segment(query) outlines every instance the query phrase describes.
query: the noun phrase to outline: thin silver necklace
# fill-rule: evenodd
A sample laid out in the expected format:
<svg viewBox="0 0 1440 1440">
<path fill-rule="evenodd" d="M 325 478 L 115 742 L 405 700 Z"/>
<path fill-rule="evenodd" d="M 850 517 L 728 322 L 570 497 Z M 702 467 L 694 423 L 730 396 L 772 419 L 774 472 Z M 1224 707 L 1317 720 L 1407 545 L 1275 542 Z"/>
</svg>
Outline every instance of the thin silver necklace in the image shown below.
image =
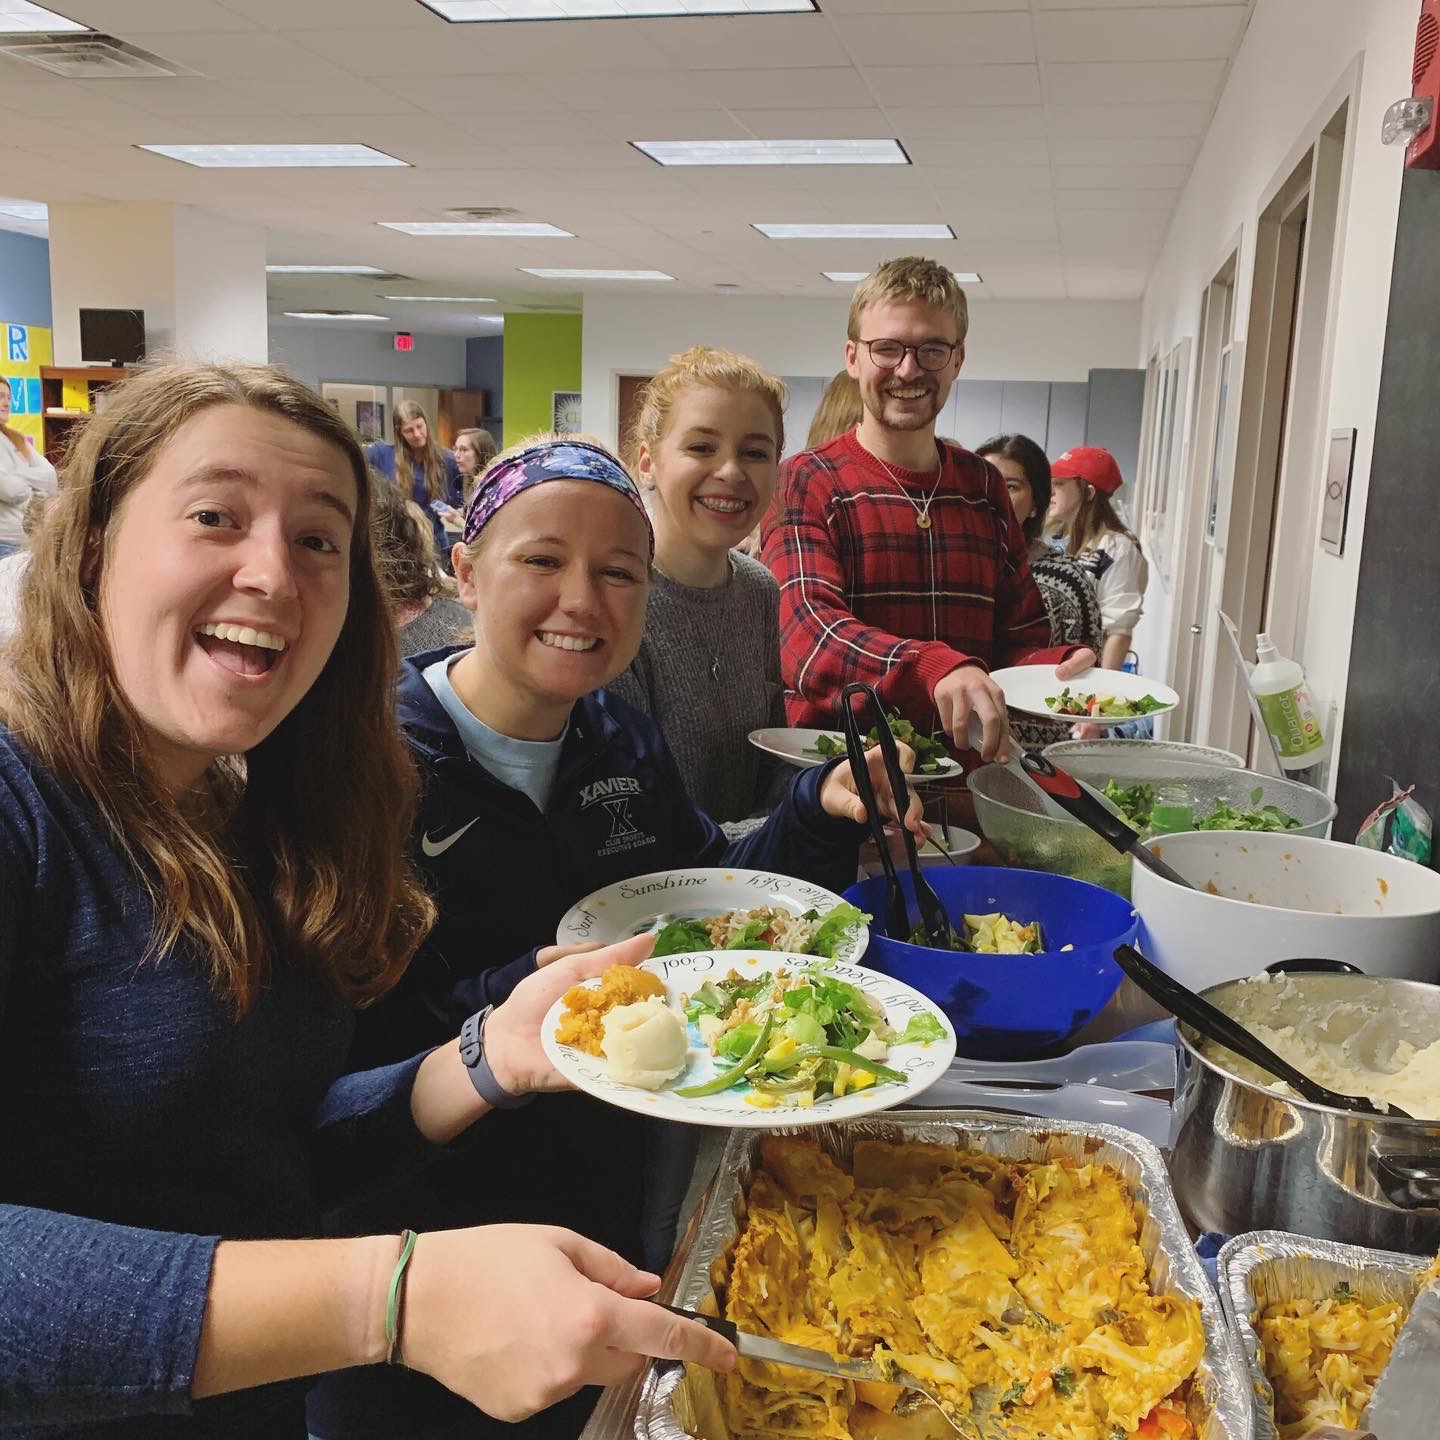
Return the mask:
<svg viewBox="0 0 1440 1440">
<path fill-rule="evenodd" d="M 712 654 L 709 670 L 712 681 L 717 684 L 722 683 L 720 647 L 714 634 L 707 634 L 705 638 L 709 640 Z M 654 570 L 672 583 L 678 585 L 682 583 L 667 574 L 659 565 L 652 562 Z"/>
<path fill-rule="evenodd" d="M 872 456 L 899 490 L 915 511 L 917 528 L 927 532 L 931 527 L 930 509 L 943 479 L 943 460 L 940 466 L 936 481 L 930 492 L 925 498 L 923 504 L 918 503 L 883 459 L 877 455 Z"/>
</svg>

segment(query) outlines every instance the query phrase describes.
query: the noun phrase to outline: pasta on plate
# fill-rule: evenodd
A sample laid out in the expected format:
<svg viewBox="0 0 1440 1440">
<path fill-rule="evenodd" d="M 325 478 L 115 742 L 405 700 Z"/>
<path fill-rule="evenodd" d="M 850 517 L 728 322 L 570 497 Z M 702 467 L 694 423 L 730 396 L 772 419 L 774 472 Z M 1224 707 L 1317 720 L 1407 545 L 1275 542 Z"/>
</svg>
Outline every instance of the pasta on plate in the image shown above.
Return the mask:
<svg viewBox="0 0 1440 1440">
<path fill-rule="evenodd" d="M 742 1329 L 844 1356 L 889 1357 L 963 1411 L 998 1411 L 1011 1435 L 1056 1440 L 1121 1440 L 1193 1436 L 1185 1411 L 1186 1387 L 1205 1351 L 1200 1309 L 1189 1297 L 1152 1295 L 1138 1237 L 1135 1202 L 1120 1175 L 1106 1165 L 1023 1162 L 936 1144 L 856 1141 L 849 1169 L 813 1143 L 769 1136 L 747 1198 L 747 1212 L 723 1288 L 725 1315 Z M 719 1381 L 720 1409 L 732 1440 L 902 1440 L 951 1433 L 930 1407 L 896 1411 L 902 1391 L 746 1360 Z"/>
</svg>

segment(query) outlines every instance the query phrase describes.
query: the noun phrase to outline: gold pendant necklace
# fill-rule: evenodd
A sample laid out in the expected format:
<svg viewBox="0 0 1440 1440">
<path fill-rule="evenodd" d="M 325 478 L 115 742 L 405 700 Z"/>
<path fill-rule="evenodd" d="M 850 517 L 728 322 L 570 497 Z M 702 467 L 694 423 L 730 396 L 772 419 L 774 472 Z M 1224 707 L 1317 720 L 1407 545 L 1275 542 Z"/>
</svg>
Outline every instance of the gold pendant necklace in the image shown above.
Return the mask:
<svg viewBox="0 0 1440 1440">
<path fill-rule="evenodd" d="M 915 522 L 918 529 L 928 531 L 932 524 L 930 513 L 931 504 L 936 497 L 943 477 L 943 460 L 936 482 L 922 504 L 918 504 L 885 461 L 878 456 L 873 456 L 876 461 L 910 504 L 915 513 Z"/>
</svg>

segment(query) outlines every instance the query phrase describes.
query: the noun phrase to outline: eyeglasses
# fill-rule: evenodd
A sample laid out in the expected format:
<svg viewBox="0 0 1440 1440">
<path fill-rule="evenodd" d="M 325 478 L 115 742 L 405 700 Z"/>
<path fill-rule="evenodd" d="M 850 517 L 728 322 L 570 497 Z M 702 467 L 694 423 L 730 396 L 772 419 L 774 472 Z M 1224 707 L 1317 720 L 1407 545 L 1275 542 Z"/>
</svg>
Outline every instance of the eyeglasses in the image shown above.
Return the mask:
<svg viewBox="0 0 1440 1440">
<path fill-rule="evenodd" d="M 921 369 L 932 372 L 941 370 L 949 364 L 959 346 L 959 342 L 928 341 L 917 346 L 890 339 L 862 340 L 856 342 L 867 347 L 872 362 L 878 367 L 887 370 L 896 368 L 901 365 L 907 352 L 913 352 Z"/>
</svg>

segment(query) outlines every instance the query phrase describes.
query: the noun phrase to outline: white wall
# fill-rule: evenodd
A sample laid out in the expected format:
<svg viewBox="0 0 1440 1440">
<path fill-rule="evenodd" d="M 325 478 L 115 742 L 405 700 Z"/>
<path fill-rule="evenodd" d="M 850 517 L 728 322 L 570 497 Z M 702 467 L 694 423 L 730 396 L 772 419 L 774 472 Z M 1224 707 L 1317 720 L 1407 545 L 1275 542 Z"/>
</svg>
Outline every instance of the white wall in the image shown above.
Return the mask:
<svg viewBox="0 0 1440 1440">
<path fill-rule="evenodd" d="M 243 224 L 188 207 L 174 208 L 174 252 L 173 279 L 177 349 L 189 358 L 265 361 L 268 353 L 265 233 L 263 226 Z"/>
<path fill-rule="evenodd" d="M 54 356 L 57 365 L 80 365 L 79 308 L 135 308 L 144 310 L 148 351 L 155 353 L 174 349 L 176 342 L 175 296 L 173 282 L 174 229 L 172 207 L 164 203 L 53 203 L 49 208 L 50 248 Z"/>
<path fill-rule="evenodd" d="M 1408 94 L 1417 5 L 1414 0 L 1259 0 L 1198 160 L 1184 192 L 1144 298 L 1140 360 L 1184 337 L 1198 337 L 1201 296 L 1243 226 L 1235 301 L 1234 338 L 1246 337 L 1256 230 L 1262 197 L 1303 154 L 1302 144 L 1318 121 L 1328 120 L 1332 93 L 1360 57 L 1358 85 L 1348 122 L 1346 172 L 1343 182 L 1336 248 L 1342 277 L 1332 315 L 1333 355 L 1330 384 L 1319 408 L 1323 430 L 1354 425 L 1358 431 L 1345 555 L 1315 551 L 1303 660 L 1318 698 L 1343 704 L 1348 670 L 1403 160 L 1402 151 L 1379 144 L 1380 117 L 1391 102 Z M 1165 658 L 1145 668 L 1158 675 L 1167 673 L 1171 602 L 1152 566 L 1151 591 L 1135 644 L 1148 656 Z M 1315 544 L 1315 536 L 1303 536 L 1294 543 Z"/>
<path fill-rule="evenodd" d="M 842 366 L 849 293 L 835 300 L 586 295 L 582 347 L 582 391 L 586 431 L 614 440 L 617 375 L 654 373 L 673 354 L 697 342 L 735 349 L 751 355 L 777 375 L 828 377 Z M 1136 363 L 1140 307 L 1127 302 L 973 300 L 964 376 L 968 379 L 1086 381 L 1090 368 L 1131 367 Z"/>
<path fill-rule="evenodd" d="M 58 203 L 50 207 L 50 257 L 56 364 L 81 364 L 78 311 L 82 308 L 134 308 L 144 310 L 148 354 L 189 358 L 230 358 L 264 361 L 267 353 L 264 230 L 188 207 L 155 202 Z"/>
<path fill-rule="evenodd" d="M 414 334 L 415 349 L 405 354 L 393 350 L 393 331 L 348 329 L 341 321 L 330 325 L 291 324 L 271 318 L 269 333 L 270 359 L 314 387 L 327 380 L 394 385 L 463 388 L 466 384 L 466 342 L 464 337 Z"/>
</svg>

